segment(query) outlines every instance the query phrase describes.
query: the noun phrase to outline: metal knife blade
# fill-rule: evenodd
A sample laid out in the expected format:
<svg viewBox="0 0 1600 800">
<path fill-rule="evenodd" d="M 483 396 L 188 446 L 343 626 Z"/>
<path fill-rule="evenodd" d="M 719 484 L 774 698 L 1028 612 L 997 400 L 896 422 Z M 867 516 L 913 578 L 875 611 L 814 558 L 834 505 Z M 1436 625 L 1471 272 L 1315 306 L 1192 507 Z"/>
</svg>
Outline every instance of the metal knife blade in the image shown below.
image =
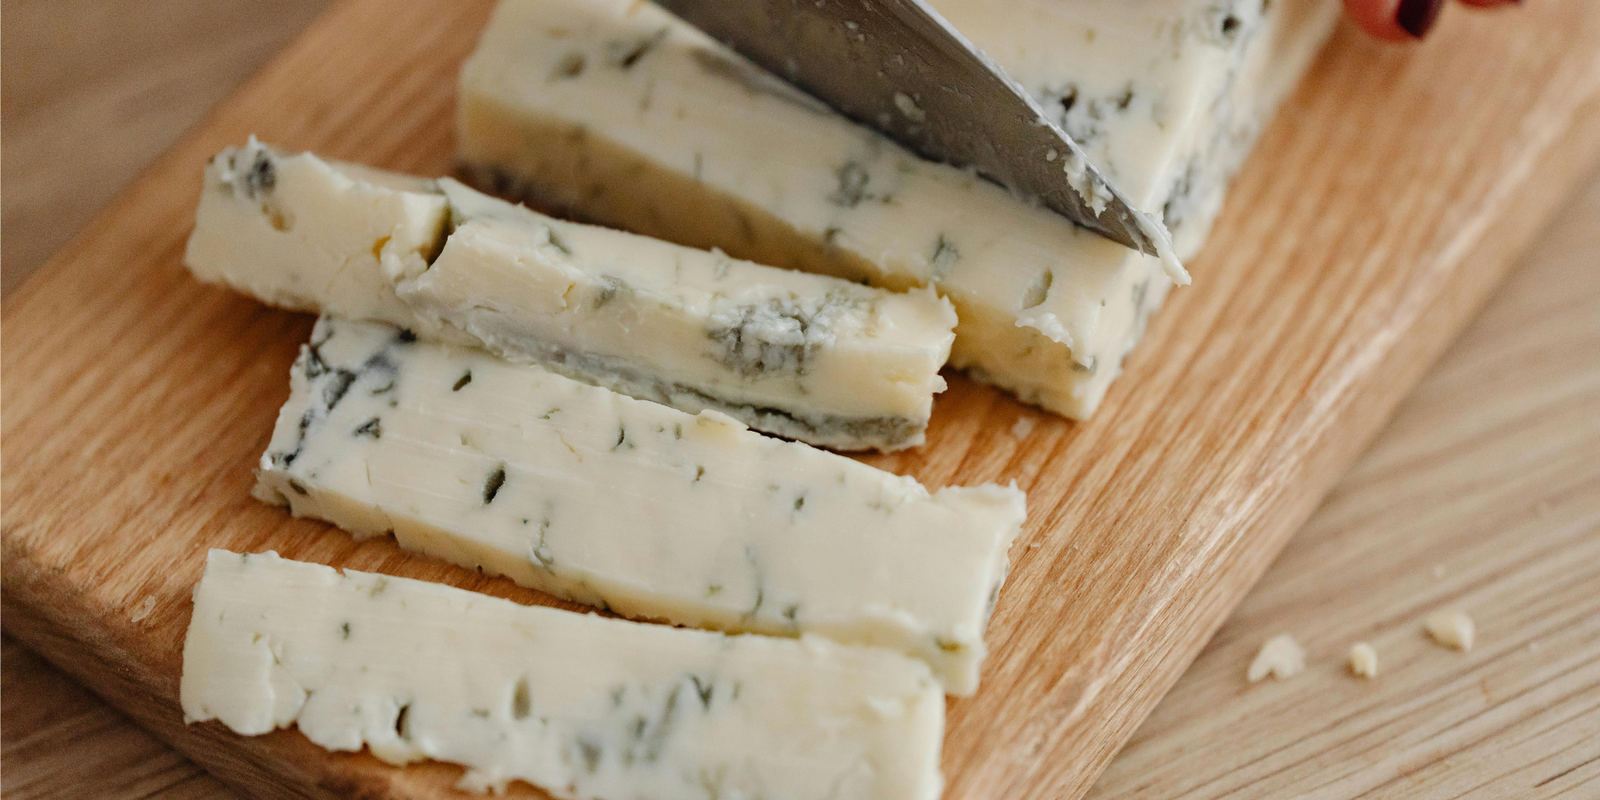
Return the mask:
<svg viewBox="0 0 1600 800">
<path fill-rule="evenodd" d="M 1161 223 L 1130 205 L 1088 160 L 1080 146 L 1048 118 L 1029 95 L 923 0 L 654 0 L 659 5 L 849 117 L 874 128 L 926 158 L 976 170 L 1025 201 L 1041 203 L 1087 229 L 1161 259 L 1169 276 L 1179 284 L 1190 281 L 1171 249 L 1170 238 Z"/>
</svg>

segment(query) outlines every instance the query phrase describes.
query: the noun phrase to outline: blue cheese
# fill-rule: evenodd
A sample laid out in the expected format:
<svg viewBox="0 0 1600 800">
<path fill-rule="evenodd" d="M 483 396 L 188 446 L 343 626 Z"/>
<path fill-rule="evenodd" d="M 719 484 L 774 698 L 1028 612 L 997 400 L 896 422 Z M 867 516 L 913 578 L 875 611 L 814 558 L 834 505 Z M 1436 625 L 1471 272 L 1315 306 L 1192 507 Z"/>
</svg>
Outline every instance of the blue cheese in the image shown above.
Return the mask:
<svg viewBox="0 0 1600 800">
<path fill-rule="evenodd" d="M 760 261 L 859 280 L 895 289 L 934 285 L 955 304 L 959 320 L 951 363 L 1051 410 L 1080 418 L 1092 413 L 1172 283 L 1159 262 L 1075 228 L 1049 212 L 1019 203 L 997 187 L 962 171 L 918 159 L 870 130 L 851 124 L 654 6 L 629 0 L 504 0 L 461 73 L 458 131 L 459 155 L 479 182 L 501 193 L 531 195 L 570 214 Z M 1256 47 L 1243 61 L 1294 79 L 1304 62 Z M 1160 66 L 1140 53 L 1119 60 L 1098 49 L 1097 56 L 1132 79 Z M 1204 119 L 1172 119 L 1164 135 L 1175 141 L 1210 137 Z M 1167 202 L 1162 192 L 1131 193 L 1143 210 L 1161 213 Z M 1262 25 L 1295 26 L 1303 13 L 1273 11 Z M 1073 52 L 1079 42 L 1038 30 L 1054 51 Z M 1227 92 L 1228 73 L 1213 70 L 1202 76 L 1214 93 Z M 977 2 L 999 30 L 1014 16 Z M 986 47 L 994 37 L 985 30 L 971 37 Z M 1250 42 L 1277 41 L 1273 36 L 1254 35 Z M 1295 10 L 1307 0 L 1277 3 Z"/>
<path fill-rule="evenodd" d="M 833 448 L 895 450 L 921 443 L 954 337 L 955 312 L 931 290 L 896 293 L 826 276 L 795 273 L 619 231 L 565 222 L 486 196 L 447 178 L 433 181 L 319 159 L 312 154 L 282 155 L 252 139 L 245 148 L 230 148 L 211 161 L 186 260 L 197 277 L 226 284 L 276 305 L 390 322 L 438 339 L 485 346 L 511 360 L 541 365 L 577 379 L 689 411 L 719 410 L 763 431 Z"/>
<path fill-rule="evenodd" d="M 1199 251 L 1222 205 L 1227 186 L 1265 124 L 1307 68 L 1338 20 L 1339 4 L 1333 0 L 1090 0 L 1006 0 L 1005 13 L 995 13 L 994 0 L 930 0 L 931 4 L 1015 79 L 1078 144 L 1113 184 L 1139 207 L 1160 212 L 1180 257 L 1190 259 Z"/>
<path fill-rule="evenodd" d="M 445 178 L 440 182 L 455 214 L 463 219 L 430 269 L 398 286 L 401 297 L 434 325 L 454 325 L 509 360 L 537 364 L 573 378 L 694 413 L 710 408 L 760 430 L 839 449 L 899 449 L 921 443 L 954 336 L 955 312 L 930 289 L 897 294 L 830 277 L 775 268 L 600 227 L 565 222 L 486 196 Z"/>
<path fill-rule="evenodd" d="M 186 723 L 216 720 L 239 734 L 258 735 L 295 724 L 312 743 L 337 752 L 363 749 L 393 765 L 434 758 L 466 767 L 458 787 L 470 791 L 502 791 L 513 781 L 525 781 L 566 800 L 653 798 L 664 800 L 771 797 L 799 800 L 934 800 L 940 793 L 939 757 L 943 725 L 943 698 L 924 664 L 885 650 L 844 646 L 820 640 L 738 636 L 644 624 L 515 603 L 441 585 L 286 560 L 271 552 L 251 555 L 211 550 L 184 646 L 180 696 Z"/>
<path fill-rule="evenodd" d="M 983 633 L 1008 567 L 1007 551 L 1025 517 L 1024 495 L 1013 487 L 947 487 L 933 494 L 916 482 L 825 451 L 766 437 L 713 410 L 693 415 L 577 382 L 535 367 L 514 365 L 478 350 L 421 340 L 391 326 L 324 317 L 293 368 L 291 390 L 259 469 L 257 496 L 364 536 L 392 534 L 403 547 L 510 578 L 521 584 L 626 615 L 729 631 L 795 636 L 811 632 L 845 643 L 885 646 L 927 661 L 952 694 L 973 692 L 985 651 Z"/>
</svg>

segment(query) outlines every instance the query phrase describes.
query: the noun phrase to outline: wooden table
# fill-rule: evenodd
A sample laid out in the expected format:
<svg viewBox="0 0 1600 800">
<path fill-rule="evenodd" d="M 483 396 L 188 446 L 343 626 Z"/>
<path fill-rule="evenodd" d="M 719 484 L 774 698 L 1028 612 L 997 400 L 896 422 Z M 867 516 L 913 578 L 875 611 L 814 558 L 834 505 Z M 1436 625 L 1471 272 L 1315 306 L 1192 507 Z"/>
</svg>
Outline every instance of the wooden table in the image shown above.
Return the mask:
<svg viewBox="0 0 1600 800">
<path fill-rule="evenodd" d="M 1443 359 L 1437 363 L 1355 467 L 1349 472 L 1104 774 L 1091 798 L 1329 797 L 1487 798 L 1600 797 L 1600 255 L 1600 176 L 1596 176 Z M 1307 672 L 1281 683 L 1246 684 L 1244 673 L 1261 642 L 1283 631 L 1293 635 L 1309 652 Z M 1433 645 L 1422 633 L 1422 610 L 1440 604 L 1464 610 L 1476 621 L 1478 642 L 1468 654 Z M 1374 680 L 1360 681 L 1346 673 L 1346 654 L 1356 641 L 1370 641 L 1378 651 L 1380 671 Z"/>
<path fill-rule="evenodd" d="M 1600 222 L 1600 184 L 1597 178 L 1416 393 L 1102 778 L 1095 797 L 1382 795 L 1453 797 L 1476 788 L 1486 796 L 1585 796 L 1600 793 L 1600 412 Z M 8 797 L 229 797 L 225 789 L 9 640 L 4 644 L 0 789 Z M 1279 632 L 1292 632 L 1311 651 L 1308 673 L 1283 683 L 1245 684 L 1243 671 L 1259 642 Z M 1443 599 L 1475 615 L 1480 644 L 1467 656 L 1440 649 L 1422 638 L 1417 609 Z M 1377 645 L 1383 669 L 1376 681 L 1362 682 L 1342 674 L 1345 650 L 1357 639 Z M 11 106 L 15 69 L 7 63 L 7 148 L 19 117 L 36 108 Z M 54 189 L 68 199 L 82 188 L 63 178 Z M 85 101 L 115 94 L 115 78 Z M 103 141 L 117 141 L 113 124 L 102 131 Z M 8 155 L 7 182 L 19 180 Z"/>
</svg>

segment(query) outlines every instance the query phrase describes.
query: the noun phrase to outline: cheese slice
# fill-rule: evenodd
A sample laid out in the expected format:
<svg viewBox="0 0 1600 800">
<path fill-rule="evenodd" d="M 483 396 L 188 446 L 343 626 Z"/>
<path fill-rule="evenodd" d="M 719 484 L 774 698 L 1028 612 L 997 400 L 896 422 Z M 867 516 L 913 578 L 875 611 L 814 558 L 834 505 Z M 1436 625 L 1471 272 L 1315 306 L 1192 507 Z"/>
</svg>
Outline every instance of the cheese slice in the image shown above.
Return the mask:
<svg viewBox="0 0 1600 800">
<path fill-rule="evenodd" d="M 895 293 L 825 276 L 796 273 L 624 232 L 557 220 L 479 193 L 448 178 L 433 181 L 322 160 L 308 153 L 284 156 L 253 140 L 244 148 L 229 148 L 212 161 L 185 260 L 201 279 L 227 284 L 277 305 L 389 322 L 435 338 L 484 346 L 514 361 L 541 365 L 573 378 L 694 412 L 717 409 L 757 429 L 837 449 L 902 449 L 922 442 L 954 336 L 955 314 L 933 291 Z"/>
<path fill-rule="evenodd" d="M 934 394 L 946 386 L 938 374 L 948 358 L 957 317 L 949 304 L 930 290 L 894 294 L 834 278 L 769 267 L 605 228 L 560 221 L 478 193 L 448 178 L 440 182 L 460 223 L 431 267 L 397 287 L 402 298 L 433 324 L 453 324 L 509 360 L 541 365 L 570 377 L 691 412 L 714 408 L 758 429 L 837 449 L 899 449 L 923 442 Z"/>
<path fill-rule="evenodd" d="M 1017 202 L 999 188 L 959 170 L 918 159 L 889 141 L 830 112 L 653 5 L 626 0 L 503 0 L 460 76 L 458 115 L 458 153 L 479 183 L 499 193 L 529 196 L 573 215 L 767 263 L 836 275 L 897 289 L 933 285 L 954 302 L 960 320 L 951 363 L 1044 407 L 1077 418 L 1092 413 L 1171 285 L 1159 262 L 1073 227 L 1055 214 Z M 1230 73 L 1213 65 L 1236 61 L 1279 72 L 1290 85 L 1305 61 L 1258 48 L 1236 58 L 1186 58 L 1172 69 L 1162 59 L 1209 44 L 1169 25 L 1155 27 L 1127 54 L 1097 47 L 1094 57 L 1126 84 L 1138 78 L 1200 104 L 1230 92 Z M 1130 147 L 1134 156 L 1163 164 L 1184 162 L 1180 156 L 1146 150 L 1153 135 L 1173 143 L 1213 139 L 1220 128 L 1196 112 L 1155 119 Z M 1080 41 L 1043 27 L 1027 38 L 1027 53 L 1049 63 L 1026 75 L 1038 93 L 1069 70 Z M 1039 17 L 994 10 L 993 2 L 949 3 L 959 20 L 986 14 L 989 26 L 972 35 L 981 46 L 1003 41 Z M 1256 27 L 1294 27 L 1307 0 L 1283 0 Z M 1162 212 L 1172 192 L 1121 187 L 1146 211 Z M 1106 3 L 1131 18 L 1177 9 L 1175 3 Z M 1228 130 L 1252 134 L 1270 104 L 1259 104 L 1249 122 Z M 1175 83 L 1189 67 L 1205 67 L 1187 93 Z M 1282 38 L 1258 33 L 1238 39 L 1241 48 Z M 1168 108 L 1168 99 L 1152 92 L 1138 109 Z M 1079 4 L 1038 1 L 1063 16 Z M 1179 256 L 1191 255 L 1203 233 L 1189 238 Z M 1216 149 L 1171 144 L 1174 153 Z M 1198 193 L 1220 199 L 1221 182 Z M 1165 176 L 1177 169 L 1153 164 L 1145 168 Z M 1116 176 L 1132 183 L 1134 170 L 1125 167 Z"/>
<path fill-rule="evenodd" d="M 392 533 L 403 547 L 510 578 L 523 585 L 630 616 L 717 629 L 793 636 L 813 632 L 841 642 L 889 647 L 926 660 L 952 694 L 969 694 L 977 685 L 984 629 L 1008 567 L 1007 551 L 1025 516 L 1024 497 L 1015 487 L 949 487 L 932 494 L 918 483 L 834 454 L 757 434 L 717 411 L 694 415 L 573 381 L 534 367 L 514 365 L 480 351 L 421 340 L 391 326 L 323 317 L 293 369 L 290 394 L 260 465 L 257 496 L 365 536 Z"/>
<path fill-rule="evenodd" d="M 212 549 L 195 595 L 195 607 L 184 647 L 181 699 L 186 723 L 217 720 L 239 734 L 256 735 L 293 725 L 318 746 L 337 751 L 369 750 L 392 765 L 433 758 L 467 767 L 459 787 L 471 791 L 501 790 L 518 779 L 570 800 L 690 799 L 752 797 L 828 800 L 932 800 L 939 795 L 943 700 L 925 665 L 886 650 L 843 646 L 811 638 L 791 640 L 677 629 L 518 604 L 446 586 L 281 559 L 273 552 L 250 555 Z"/>
</svg>

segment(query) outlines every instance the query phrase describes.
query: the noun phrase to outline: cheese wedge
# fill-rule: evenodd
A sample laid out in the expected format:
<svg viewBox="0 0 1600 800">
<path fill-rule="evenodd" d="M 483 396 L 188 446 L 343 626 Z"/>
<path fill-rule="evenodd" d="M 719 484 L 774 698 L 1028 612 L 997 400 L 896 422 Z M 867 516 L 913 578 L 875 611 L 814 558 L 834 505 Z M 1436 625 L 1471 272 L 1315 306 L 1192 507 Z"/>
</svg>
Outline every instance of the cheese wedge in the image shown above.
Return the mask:
<svg viewBox="0 0 1600 800">
<path fill-rule="evenodd" d="M 1008 567 L 1007 551 L 1025 516 L 1024 497 L 1015 487 L 949 487 L 932 494 L 919 484 L 835 454 L 757 434 L 718 411 L 691 415 L 468 349 L 422 340 L 389 325 L 322 318 L 292 371 L 291 391 L 259 467 L 258 498 L 289 505 L 294 514 L 328 520 L 359 536 L 393 534 L 403 547 L 510 578 L 518 583 L 630 616 L 722 630 L 786 635 L 819 634 L 840 642 L 888 647 L 927 661 L 952 694 L 970 694 L 977 686 L 985 626 Z"/>
<path fill-rule="evenodd" d="M 690 799 L 752 797 L 828 800 L 932 800 L 939 795 L 943 700 L 925 665 L 889 651 L 843 646 L 816 639 L 790 640 L 670 628 L 519 604 L 446 586 L 281 559 L 273 552 L 253 555 L 211 550 L 184 646 L 181 701 L 186 723 L 217 720 L 239 734 L 257 735 L 293 725 L 320 747 L 338 751 L 368 750 L 392 765 L 433 758 L 467 767 L 458 785 L 468 791 L 500 791 L 518 779 L 570 800 Z"/>
<path fill-rule="evenodd" d="M 959 318 L 951 364 L 1053 411 L 1080 418 L 1094 411 L 1171 284 L 1160 263 L 1074 227 L 1052 213 L 1017 202 L 998 187 L 959 170 L 921 160 L 871 131 L 847 121 L 651 4 L 625 0 L 503 0 L 460 75 L 458 114 L 458 154 L 478 184 L 497 193 L 528 197 L 580 217 L 767 263 L 845 277 L 899 290 L 932 285 L 954 302 Z M 1216 206 L 1226 178 L 1274 102 L 1260 101 L 1225 124 L 1199 112 L 1259 74 L 1291 86 L 1333 17 L 1300 13 L 1318 0 L 1286 0 L 1246 18 L 1253 27 L 1224 45 L 1186 20 L 1218 4 L 1196 0 L 1129 4 L 1106 1 L 1089 4 L 1148 26 L 1145 38 L 1125 37 L 1094 51 L 1097 75 L 1121 74 L 1116 86 L 1149 85 L 1136 110 L 1153 114 L 1128 149 L 1153 176 L 1149 187 L 1135 186 L 1138 170 L 1117 160 L 1119 187 L 1146 211 L 1164 212 L 1189 161 L 1222 151 L 1200 142 L 1224 139 L 1229 161 L 1216 173 L 1196 174 L 1185 193 Z M 1000 47 L 1001 62 L 1040 62 L 1023 83 L 1038 94 L 1074 79 L 1080 27 L 1021 29 L 1071 15 L 1079 3 L 994 3 L 948 4 L 958 26 L 974 16 L 988 17 L 972 36 L 982 47 L 1018 36 L 1025 46 L 1015 58 Z M 1179 256 L 1193 255 L 1207 226 L 1188 223 Z M 1269 46 L 1304 28 L 1310 45 L 1290 53 Z M 1079 114 L 1104 117 L 1104 103 L 1086 104 Z"/>
<path fill-rule="evenodd" d="M 284 156 L 253 140 L 245 148 L 225 150 L 211 165 L 185 260 L 199 278 L 225 283 L 276 305 L 389 322 L 434 338 L 483 346 L 513 361 L 537 364 L 577 379 L 689 411 L 719 410 L 763 431 L 843 450 L 893 450 L 921 444 L 954 336 L 955 311 L 931 290 L 897 294 L 835 278 L 768 267 L 633 234 L 557 220 L 479 193 L 448 178 L 432 181 L 325 161 L 310 154 Z"/>
</svg>

